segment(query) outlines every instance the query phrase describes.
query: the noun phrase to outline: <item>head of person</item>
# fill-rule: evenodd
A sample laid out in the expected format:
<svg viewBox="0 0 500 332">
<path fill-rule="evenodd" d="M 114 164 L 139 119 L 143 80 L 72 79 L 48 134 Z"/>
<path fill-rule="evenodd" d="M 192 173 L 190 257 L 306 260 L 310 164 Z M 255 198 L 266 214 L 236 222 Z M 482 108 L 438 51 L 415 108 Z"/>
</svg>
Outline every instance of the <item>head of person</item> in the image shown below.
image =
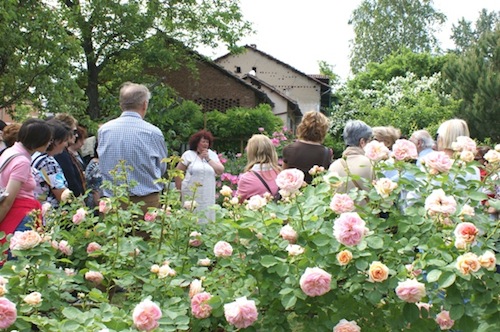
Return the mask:
<svg viewBox="0 0 500 332">
<path fill-rule="evenodd" d="M 248 161 L 244 171 L 249 171 L 254 165 L 259 164 L 269 164 L 274 170 L 279 170 L 278 162 L 278 158 L 275 146 L 272 143 L 271 139 L 265 135 L 259 134 L 254 134 L 248 141 L 246 149 Z"/>
<path fill-rule="evenodd" d="M 36 118 L 32 118 L 23 122 L 19 130 L 17 137 L 19 142 L 27 149 L 32 153 L 36 151 L 45 152 L 46 149 L 52 137 L 52 130 L 50 126 L 44 121 Z"/>
<path fill-rule="evenodd" d="M 390 149 L 391 149 L 394 144 L 401 136 L 401 131 L 398 129 L 391 126 L 377 126 L 379 127 L 374 127 L 372 128 L 373 132 L 373 138 L 378 141 L 384 143 L 384 145 Z"/>
<path fill-rule="evenodd" d="M 77 129 L 78 123 L 76 119 L 74 117 L 67 113 L 59 113 L 54 116 L 54 117 L 57 121 L 58 120 L 63 123 L 66 127 L 70 128 L 71 134 L 69 138 L 68 139 L 68 145 L 74 144 L 78 135 L 78 133 Z"/>
<path fill-rule="evenodd" d="M 434 141 L 429 133 L 425 130 L 418 130 L 414 132 L 413 133 L 409 139 L 411 142 L 415 144 L 419 153 L 424 150 L 427 149 L 431 149 L 434 145 Z"/>
<path fill-rule="evenodd" d="M 343 135 L 344 142 L 347 147 L 359 147 L 363 148 L 366 144 L 372 140 L 373 132 L 372 128 L 364 122 L 360 120 L 348 120 L 344 128 Z"/>
<path fill-rule="evenodd" d="M 21 124 L 17 123 L 13 123 L 11 124 L 6 126 L 3 130 L 3 138 L 4 142 L 7 147 L 11 147 L 17 140 L 18 142 L 18 134 L 21 127 Z"/>
<path fill-rule="evenodd" d="M 213 135 L 208 131 L 204 130 L 201 130 L 191 136 L 188 143 L 189 147 L 190 150 L 200 152 L 205 149 L 208 149 L 212 147 L 214 139 Z"/>
<path fill-rule="evenodd" d="M 461 119 L 452 119 L 446 121 L 442 123 L 438 129 L 436 141 L 437 149 L 441 151 L 446 150 L 452 150 L 452 143 L 454 143 L 458 137 L 463 136 L 471 137 L 467 123 Z"/>
<path fill-rule="evenodd" d="M 297 135 L 298 139 L 308 141 L 319 143 L 323 143 L 330 125 L 329 119 L 324 115 L 320 112 L 316 111 L 310 111 L 305 113 L 300 123 L 297 128 Z"/>
<path fill-rule="evenodd" d="M 77 132 L 76 136 L 75 141 L 72 145 L 70 145 L 72 150 L 75 151 L 79 150 L 83 145 L 85 141 L 88 136 L 87 130 L 83 127 L 79 125 L 77 127 Z"/>
<path fill-rule="evenodd" d="M 491 147 L 482 145 L 484 146 L 477 146 L 476 154 L 475 156 L 475 160 L 479 162 L 480 164 L 484 166 L 487 165 L 488 162 L 484 159 L 484 155 L 491 149 Z"/>
<path fill-rule="evenodd" d="M 62 153 L 67 146 L 69 141 L 73 136 L 71 128 L 64 123 L 54 118 L 47 121 L 47 124 L 51 127 L 53 135 L 52 139 L 47 149 L 47 153 L 52 156 L 58 155 L 58 154 Z"/>
<path fill-rule="evenodd" d="M 120 107 L 122 111 L 133 111 L 138 113 L 144 118 L 147 109 L 151 94 L 148 88 L 144 85 L 130 82 L 126 82 L 121 86 L 119 98 Z"/>
</svg>

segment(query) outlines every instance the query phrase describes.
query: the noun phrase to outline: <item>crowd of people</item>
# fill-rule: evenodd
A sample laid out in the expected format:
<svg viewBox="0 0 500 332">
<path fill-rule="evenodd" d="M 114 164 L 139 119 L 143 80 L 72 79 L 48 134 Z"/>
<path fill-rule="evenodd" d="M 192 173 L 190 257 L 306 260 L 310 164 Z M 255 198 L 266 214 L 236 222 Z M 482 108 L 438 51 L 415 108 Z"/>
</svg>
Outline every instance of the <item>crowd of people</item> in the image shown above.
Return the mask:
<svg viewBox="0 0 500 332">
<path fill-rule="evenodd" d="M 2 135 L 0 157 L 0 187 L 2 191 L 0 207 L 0 230 L 8 234 L 27 228 L 39 219 L 31 211 L 41 209 L 41 204 L 49 204 L 56 209 L 61 204 L 65 191 L 70 191 L 75 196 L 87 195 L 85 201 L 90 209 L 97 208 L 101 196 L 109 197 L 116 194 L 110 188 L 101 188 L 104 180 L 120 185 L 113 175 L 113 171 L 123 160 L 127 169 L 125 182 L 129 184 L 129 197 L 132 202 L 143 202 L 142 209 L 145 214 L 151 208 L 158 208 L 164 184 L 156 181 L 166 173 L 167 166 L 164 160 L 168 155 L 165 139 L 160 129 L 144 120 L 151 95 L 147 87 L 141 84 L 125 83 L 120 90 L 119 101 L 122 112 L 120 116 L 100 126 L 96 137 L 87 138 L 87 131 L 72 115 L 61 113 L 46 120 L 30 119 L 21 124 L 0 124 Z M 313 178 L 308 171 L 315 166 L 349 179 L 336 191 L 344 193 L 354 190 L 368 190 L 367 185 L 376 178 L 371 159 L 366 156 L 365 147 L 374 140 L 389 151 L 401 137 L 400 130 L 391 126 L 381 127 L 372 127 L 360 120 L 350 120 L 346 123 L 343 134 L 345 148 L 341 157 L 335 160 L 333 150 L 323 145 L 329 126 L 329 119 L 320 112 L 310 111 L 305 114 L 296 131 L 297 139 L 284 148 L 282 162 L 279 164 L 277 151 L 270 138 L 262 134 L 255 134 L 249 140 L 246 148 L 247 164 L 241 172 L 237 186 L 236 195 L 241 204 L 255 195 L 268 194 L 275 198 L 279 191 L 275 180 L 283 169 L 296 168 L 304 172 L 304 181 L 310 184 Z M 175 178 L 175 186 L 179 191 L 184 206 L 203 213 L 198 222 L 203 223 L 215 220 L 215 211 L 211 208 L 216 202 L 216 177 L 224 172 L 224 166 L 216 152 L 212 151 L 214 136 L 206 130 L 201 130 L 192 135 L 177 167 L 185 176 Z M 435 151 L 442 151 L 451 157 L 453 153 L 452 144 L 461 136 L 469 137 L 468 124 L 457 118 L 441 123 L 435 141 L 426 130 L 416 130 L 407 140 L 414 144 L 418 153 L 416 165 L 421 166 L 423 158 Z M 481 168 L 460 181 L 481 180 Z M 84 144 L 92 141 L 92 154 L 81 155 Z M 383 176 L 398 182 L 398 172 L 389 171 Z M 481 161 L 488 148 L 483 146 L 476 157 Z"/>
</svg>

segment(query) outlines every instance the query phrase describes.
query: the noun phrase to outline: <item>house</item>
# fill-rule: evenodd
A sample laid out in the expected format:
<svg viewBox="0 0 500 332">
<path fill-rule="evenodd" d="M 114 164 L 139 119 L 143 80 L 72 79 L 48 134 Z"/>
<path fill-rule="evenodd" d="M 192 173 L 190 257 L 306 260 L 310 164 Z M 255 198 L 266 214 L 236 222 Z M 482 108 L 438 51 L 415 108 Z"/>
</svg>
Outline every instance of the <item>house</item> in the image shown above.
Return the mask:
<svg viewBox="0 0 500 332">
<path fill-rule="evenodd" d="M 215 62 L 222 67 L 246 80 L 250 80 L 254 84 L 261 82 L 255 86 L 265 87 L 267 93 L 270 95 L 268 90 L 273 89 L 277 95 L 287 97 L 289 101 L 296 103 L 301 114 L 311 110 L 320 111 L 324 112 L 330 105 L 330 88 L 327 77 L 323 76 L 310 76 L 303 73 L 291 66 L 257 49 L 255 45 L 246 45 L 244 53 L 234 54 L 227 54 L 216 59 Z M 281 110 L 275 110 L 276 114 L 284 114 L 287 110 L 283 109 Z M 276 103 L 275 107 L 280 107 Z M 266 83 L 264 86 L 262 82 Z"/>
</svg>

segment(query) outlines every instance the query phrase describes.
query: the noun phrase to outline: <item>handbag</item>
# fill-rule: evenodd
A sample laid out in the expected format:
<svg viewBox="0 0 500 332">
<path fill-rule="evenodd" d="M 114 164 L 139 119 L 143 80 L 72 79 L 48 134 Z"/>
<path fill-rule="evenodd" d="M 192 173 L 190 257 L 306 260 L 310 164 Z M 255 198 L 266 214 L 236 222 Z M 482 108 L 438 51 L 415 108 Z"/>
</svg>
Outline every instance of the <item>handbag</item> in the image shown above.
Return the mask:
<svg viewBox="0 0 500 332">
<path fill-rule="evenodd" d="M 280 195 L 279 191 L 273 195 L 273 194 L 272 193 L 272 191 L 267 183 L 258 172 L 256 172 L 252 171 L 252 173 L 256 175 L 257 177 L 262 183 L 268 191 L 273 196 L 273 200 L 276 202 L 280 200 L 281 199 L 281 195 Z"/>
</svg>

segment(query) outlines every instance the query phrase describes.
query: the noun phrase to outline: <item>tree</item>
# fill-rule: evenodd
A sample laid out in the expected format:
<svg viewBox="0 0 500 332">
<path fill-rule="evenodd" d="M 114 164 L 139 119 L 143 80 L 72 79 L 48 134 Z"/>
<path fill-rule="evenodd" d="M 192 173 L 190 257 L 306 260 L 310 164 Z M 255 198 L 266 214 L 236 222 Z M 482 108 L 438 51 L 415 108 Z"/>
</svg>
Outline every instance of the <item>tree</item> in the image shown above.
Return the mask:
<svg viewBox="0 0 500 332">
<path fill-rule="evenodd" d="M 500 23 L 493 32 L 486 32 L 481 35 L 477 43 L 469 47 L 463 55 L 453 55 L 451 59 L 444 68 L 444 74 L 455 98 L 462 99 L 463 102 L 458 114 L 468 122 L 472 136 L 481 140 L 486 138 L 490 138 L 495 142 L 500 141 L 500 60 Z"/>
<path fill-rule="evenodd" d="M 101 102 L 109 97 L 100 94 L 117 94 L 117 87 L 114 75 L 118 73 L 108 71 L 107 68 L 113 67 L 124 80 L 143 81 L 142 71 L 146 59 L 150 60 L 148 66 L 174 66 L 185 59 L 185 53 L 175 47 L 167 50 L 163 41 L 169 39 L 178 40 L 188 47 L 192 47 L 202 44 L 212 46 L 224 43 L 231 49 L 236 48 L 236 42 L 250 30 L 249 23 L 242 19 L 238 3 L 227 0 L 214 1 L 170 0 L 152 0 L 148 1 L 136 0 L 121 1 L 109 0 L 90 0 L 82 1 L 68 0 L 50 1 L 26 1 L 37 9 L 35 20 L 24 16 L 22 20 L 26 26 L 24 30 L 39 34 L 32 38 L 42 40 L 50 42 L 47 47 L 54 55 L 54 67 L 67 68 L 66 75 L 60 75 L 54 78 L 46 74 L 40 84 L 29 85 L 29 89 L 38 92 L 30 98 L 46 100 L 41 106 L 55 110 L 59 109 L 63 102 L 53 97 L 58 94 L 49 84 L 61 85 L 60 89 L 66 93 L 65 98 L 87 102 L 86 111 L 92 119 L 99 119 L 102 113 Z M 26 79 L 28 63 L 19 59 L 13 59 L 18 67 L 17 75 Z M 24 9 L 24 1 L 7 0 L 11 13 L 17 7 Z M 77 44 L 76 54 L 67 54 L 66 50 L 68 44 L 72 47 Z M 18 40 L 27 44 L 28 33 L 19 33 Z M 0 31 L 6 32 L 13 28 L 1 21 Z M 40 58 L 32 63 L 41 64 L 46 63 L 46 58 Z M 34 24 L 38 21 L 49 24 L 49 28 Z M 21 49 L 14 44 L 15 53 L 23 53 Z M 147 78 L 150 84 L 154 85 L 154 78 Z M 118 63 L 125 64 L 123 68 L 116 67 Z M 16 22 L 18 18 L 11 18 L 9 22 Z M 43 31 L 45 38 L 38 38 Z M 62 64 L 57 64 L 55 60 L 59 60 Z M 64 43 L 67 39 L 72 43 Z"/>
<path fill-rule="evenodd" d="M 472 23 L 463 18 L 456 24 L 458 25 L 452 24 L 452 33 L 451 38 L 457 47 L 452 51 L 458 54 L 462 53 L 472 46 L 477 43 L 482 35 L 488 32 L 491 32 L 495 30 L 495 26 L 500 23 L 500 11 L 496 12 L 489 12 L 484 8 L 480 13 L 478 18 L 476 21 L 474 30 L 472 27 Z"/>
<path fill-rule="evenodd" d="M 445 20 L 446 16 L 432 7 L 432 0 L 364 0 L 358 8 L 353 11 L 349 24 L 353 25 L 355 36 L 351 44 L 351 68 L 354 74 L 358 72 L 371 62 L 380 63 L 389 55 L 401 49 L 406 48 L 414 52 L 430 52 L 438 49 L 438 43 L 434 33 Z"/>
</svg>

